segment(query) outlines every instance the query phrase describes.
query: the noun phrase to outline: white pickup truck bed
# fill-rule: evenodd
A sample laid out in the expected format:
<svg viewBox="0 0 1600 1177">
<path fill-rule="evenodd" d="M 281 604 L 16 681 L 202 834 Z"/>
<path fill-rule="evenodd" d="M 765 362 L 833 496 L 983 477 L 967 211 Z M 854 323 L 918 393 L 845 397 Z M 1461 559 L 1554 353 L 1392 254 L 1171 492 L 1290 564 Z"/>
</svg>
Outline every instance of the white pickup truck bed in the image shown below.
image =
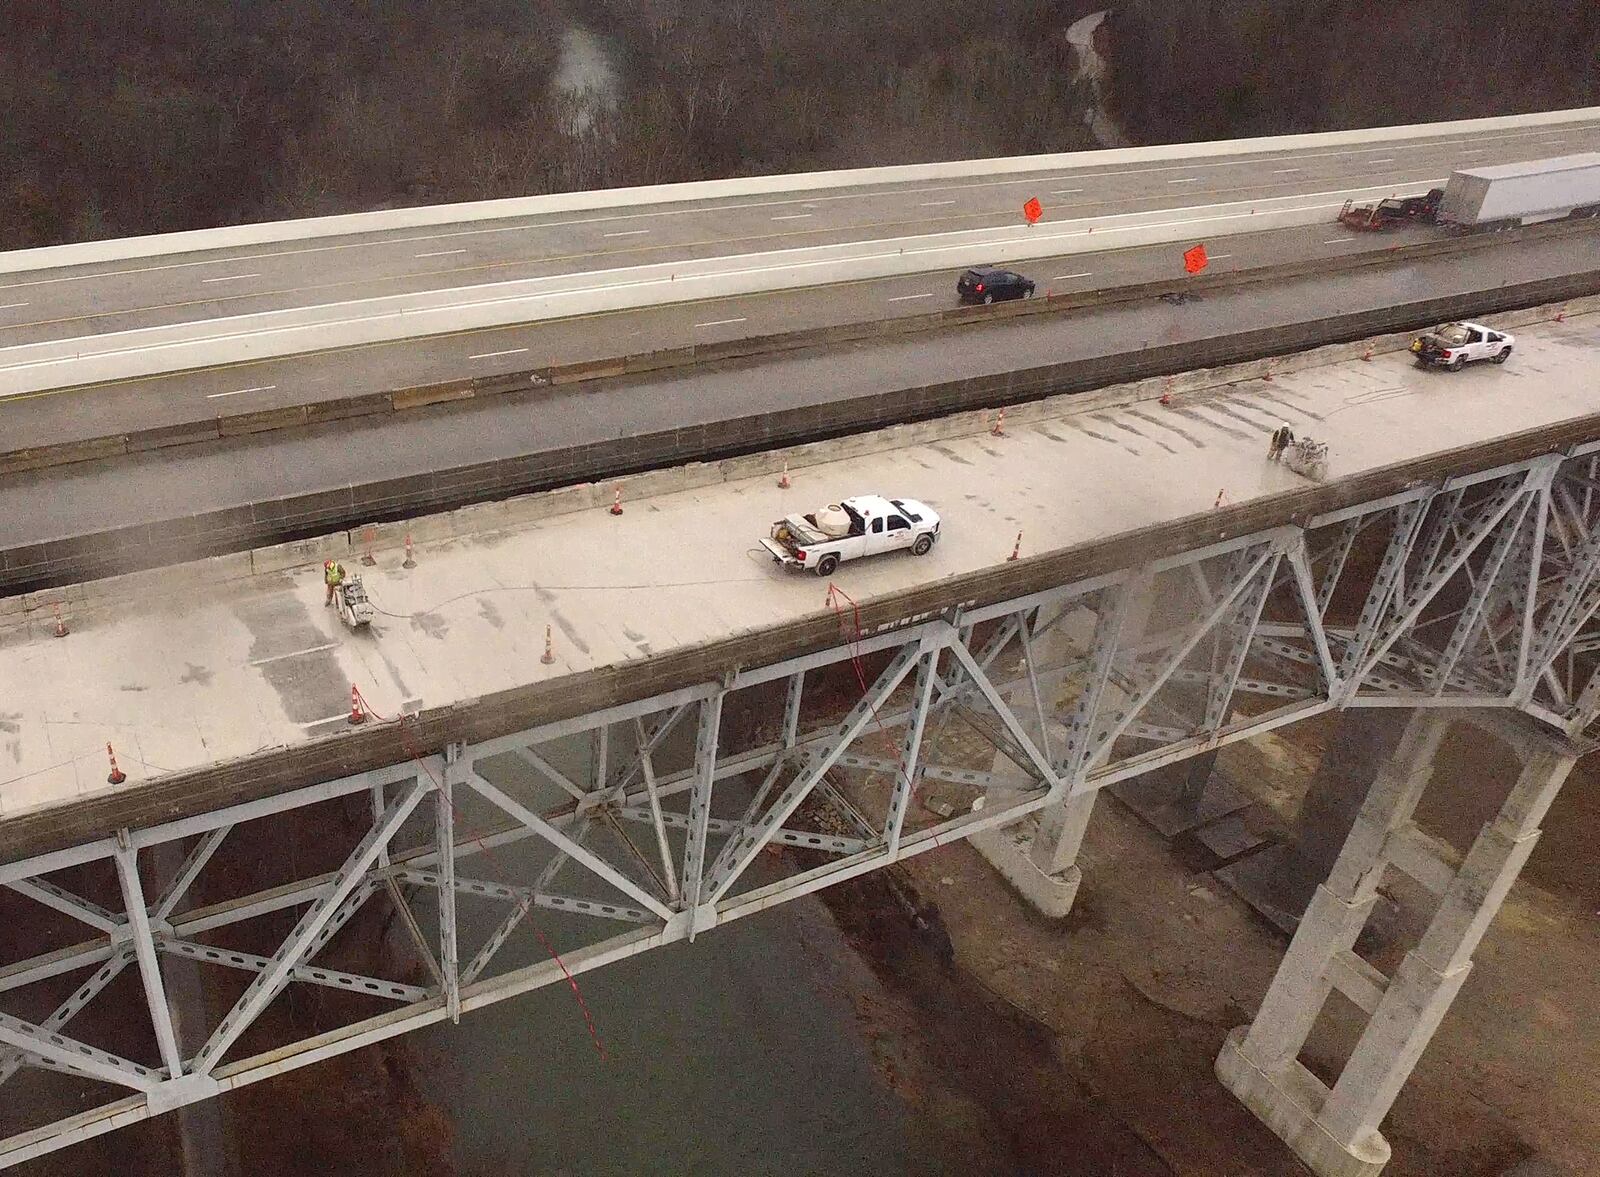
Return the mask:
<svg viewBox="0 0 1600 1177">
<path fill-rule="evenodd" d="M 925 505 L 911 499 L 890 499 L 874 495 L 866 495 L 844 500 L 838 506 L 851 521 L 848 535 L 831 536 L 818 524 L 815 515 L 790 515 L 772 525 L 769 536 L 759 541 L 776 562 L 790 568 L 814 570 L 818 575 L 829 576 L 843 561 L 887 551 L 907 549 L 918 555 L 927 554 L 938 538 L 941 522 L 937 514 Z"/>
</svg>

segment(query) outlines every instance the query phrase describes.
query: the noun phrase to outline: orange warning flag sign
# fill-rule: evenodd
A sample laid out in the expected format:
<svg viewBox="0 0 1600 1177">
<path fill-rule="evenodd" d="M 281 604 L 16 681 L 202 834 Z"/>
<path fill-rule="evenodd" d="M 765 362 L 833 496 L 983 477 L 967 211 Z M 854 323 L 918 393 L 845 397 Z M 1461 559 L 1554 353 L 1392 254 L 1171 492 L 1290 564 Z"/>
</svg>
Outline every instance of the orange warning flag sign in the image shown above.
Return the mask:
<svg viewBox="0 0 1600 1177">
<path fill-rule="evenodd" d="M 1031 225 L 1037 222 L 1042 216 L 1042 206 L 1037 198 L 1031 198 L 1023 205 L 1023 212 L 1027 222 Z"/>
<path fill-rule="evenodd" d="M 1196 245 L 1183 254 L 1185 270 L 1190 274 L 1197 274 L 1209 265 L 1204 243 Z"/>
</svg>

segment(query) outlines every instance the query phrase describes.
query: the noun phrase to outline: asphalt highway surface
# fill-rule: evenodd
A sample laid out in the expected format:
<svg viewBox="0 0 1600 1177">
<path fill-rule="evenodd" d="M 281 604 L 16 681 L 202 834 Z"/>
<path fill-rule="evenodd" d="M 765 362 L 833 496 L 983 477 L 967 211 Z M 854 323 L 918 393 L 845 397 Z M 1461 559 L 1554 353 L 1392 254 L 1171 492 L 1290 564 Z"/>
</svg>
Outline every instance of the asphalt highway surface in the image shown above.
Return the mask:
<svg viewBox="0 0 1600 1177">
<path fill-rule="evenodd" d="M 561 364 L 803 329 L 919 315 L 956 306 L 955 270 L 621 311 L 384 343 L 29 394 L 0 404 L 0 449 L 12 450 L 207 419 L 215 416 L 319 402 L 456 379 L 499 375 Z M 1382 232 L 1356 232 L 1332 223 L 1219 238 L 1209 244 L 1209 274 L 1388 249 L 1397 245 L 1440 238 L 1439 229 L 1411 226 Z M 1032 260 L 1018 267 L 1037 281 L 1040 292 L 1081 292 L 1184 277 L 1183 244 L 1142 247 Z"/>
<path fill-rule="evenodd" d="M 1074 169 L 691 202 L 633 209 L 625 207 L 418 228 L 0 275 L 0 347 L 283 308 L 676 260 L 1017 224 L 1024 200 L 1037 196 L 1051 221 L 1248 199 L 1316 194 L 1369 186 L 1405 186 L 1446 176 L 1453 168 L 1539 158 L 1600 149 L 1599 122 L 1332 148 L 1307 148 L 1227 158 Z"/>
<path fill-rule="evenodd" d="M 0 546 L 29 544 L 366 482 L 793 406 L 850 398 L 882 390 L 971 377 L 1264 327 L 1595 268 L 1594 242 L 1587 236 L 1518 242 L 1405 264 L 1219 291 L 1180 306 L 1156 300 L 897 339 L 642 378 L 605 386 L 569 385 L 535 398 L 490 398 L 440 410 L 354 420 L 310 429 L 193 445 L 133 458 L 79 464 L 0 478 Z"/>
</svg>

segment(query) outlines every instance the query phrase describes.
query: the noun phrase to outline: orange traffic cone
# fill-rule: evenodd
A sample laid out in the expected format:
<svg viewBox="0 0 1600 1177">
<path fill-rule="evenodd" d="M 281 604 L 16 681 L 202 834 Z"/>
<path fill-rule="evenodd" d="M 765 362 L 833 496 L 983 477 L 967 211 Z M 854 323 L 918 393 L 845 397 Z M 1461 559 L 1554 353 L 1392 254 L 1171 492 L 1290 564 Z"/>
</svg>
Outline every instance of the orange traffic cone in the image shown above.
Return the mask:
<svg viewBox="0 0 1600 1177">
<path fill-rule="evenodd" d="M 1224 504 L 1225 494 L 1225 488 L 1219 490 L 1213 505 L 1214 509 L 1219 508 Z"/>
<path fill-rule="evenodd" d="M 781 489 L 790 489 L 791 483 L 788 472 L 787 461 L 785 460 L 782 468 L 782 472 L 776 485 Z"/>
<path fill-rule="evenodd" d="M 1006 436 L 1003 427 L 1005 412 L 1004 406 L 999 411 L 995 421 L 989 433 L 995 437 L 1002 437 Z"/>
<path fill-rule="evenodd" d="M 406 569 L 413 569 L 416 565 L 413 553 L 413 545 L 412 538 L 409 533 L 405 537 L 404 545 L 405 551 L 405 557 L 401 566 Z"/>
<path fill-rule="evenodd" d="M 1020 556 L 1020 546 L 1023 533 L 1019 531 L 1015 541 L 1013 551 L 1007 558 L 1007 562 L 1018 560 Z"/>
<path fill-rule="evenodd" d="M 126 775 L 119 769 L 111 743 L 107 743 L 106 748 L 111 771 L 107 777 L 108 783 L 115 785 L 123 783 L 126 779 Z"/>
<path fill-rule="evenodd" d="M 59 604 L 52 604 L 55 621 L 54 636 L 58 638 L 68 636 L 68 630 L 62 616 Z"/>
<path fill-rule="evenodd" d="M 621 503 L 621 491 L 619 486 L 615 491 L 613 503 L 609 509 L 609 513 L 614 516 L 619 516 L 623 514 L 623 509 Z"/>
<path fill-rule="evenodd" d="M 358 725 L 364 723 L 367 717 L 363 709 L 358 689 L 352 682 L 351 691 L 351 710 L 347 720 L 350 725 Z"/>
<path fill-rule="evenodd" d="M 554 663 L 552 627 L 547 624 L 545 645 L 544 652 L 541 658 L 541 662 L 546 665 Z"/>
</svg>

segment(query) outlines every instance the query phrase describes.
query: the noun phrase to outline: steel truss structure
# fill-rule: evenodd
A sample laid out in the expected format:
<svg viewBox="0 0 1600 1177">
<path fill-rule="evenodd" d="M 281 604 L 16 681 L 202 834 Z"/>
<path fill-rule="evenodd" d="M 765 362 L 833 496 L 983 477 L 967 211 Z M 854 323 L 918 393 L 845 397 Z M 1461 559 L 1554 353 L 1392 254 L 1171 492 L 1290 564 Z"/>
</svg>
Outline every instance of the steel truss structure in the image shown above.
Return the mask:
<svg viewBox="0 0 1600 1177">
<path fill-rule="evenodd" d="M 397 724 L 394 766 L 0 866 L 0 885 L 71 920 L 80 940 L 0 967 L 0 1044 L 0 1083 L 53 1082 L 107 1101 L 0 1140 L 0 1168 L 215 1094 L 459 1015 L 671 943 L 981 831 L 1042 813 L 1036 841 L 1066 838 L 1060 816 L 1109 783 L 1339 707 L 1516 708 L 1569 735 L 1591 726 L 1600 697 L 1600 461 L 1599 444 L 1458 478 L 1016 599 L 964 607 L 863 636 L 842 608 L 839 643 L 812 654 L 471 745 L 413 749 Z M 207 870 L 255 823 L 369 807 L 370 818 L 336 867 L 258 893 L 217 898 Z M 334 966 L 341 930 L 371 904 L 399 920 L 415 953 L 411 977 L 397 980 Z M 124 1054 L 74 1036 L 72 1023 L 127 969 L 137 972 L 147 1017 Z M 271 1037 L 261 1017 L 291 984 L 349 994 L 350 1020 L 306 1037 Z M 205 977 L 211 1018 L 175 1017 L 170 976 L 181 961 Z M 284 924 L 299 915 L 269 957 L 224 946 Z M 116 911 L 72 885 L 96 869 L 115 885 Z M 1036 846 L 1035 861 L 1060 863 L 1059 847 Z"/>
</svg>

